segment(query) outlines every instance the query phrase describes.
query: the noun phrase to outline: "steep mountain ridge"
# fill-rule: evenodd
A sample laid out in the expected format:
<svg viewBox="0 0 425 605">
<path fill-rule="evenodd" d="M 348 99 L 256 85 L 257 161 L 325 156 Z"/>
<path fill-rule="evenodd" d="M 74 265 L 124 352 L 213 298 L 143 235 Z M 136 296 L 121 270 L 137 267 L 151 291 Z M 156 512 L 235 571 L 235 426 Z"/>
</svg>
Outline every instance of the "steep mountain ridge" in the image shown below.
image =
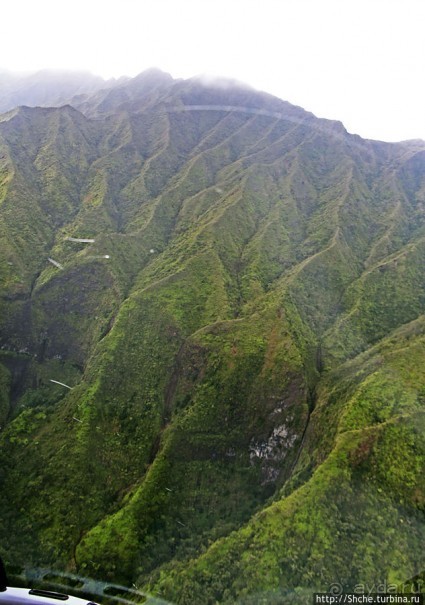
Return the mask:
<svg viewBox="0 0 425 605">
<path fill-rule="evenodd" d="M 374 579 L 401 583 L 423 569 L 424 442 L 423 437 L 423 361 L 425 170 L 425 143 L 418 141 L 393 144 L 365 141 L 346 132 L 341 124 L 322 120 L 273 97 L 244 88 L 207 87 L 197 80 L 176 82 L 154 71 L 108 92 L 85 98 L 79 108 L 18 108 L 0 120 L 2 285 L 1 312 L 1 434 L 0 553 L 15 564 L 31 555 L 33 565 L 68 566 L 82 573 L 147 587 L 179 603 L 270 602 L 295 589 L 300 594 L 327 589 L 337 577 L 346 588 Z M 391 534 L 396 545 L 372 560 L 365 554 Z M 71 241 L 70 237 L 96 240 L 92 243 Z M 51 379 L 73 386 L 70 391 Z"/>
</svg>

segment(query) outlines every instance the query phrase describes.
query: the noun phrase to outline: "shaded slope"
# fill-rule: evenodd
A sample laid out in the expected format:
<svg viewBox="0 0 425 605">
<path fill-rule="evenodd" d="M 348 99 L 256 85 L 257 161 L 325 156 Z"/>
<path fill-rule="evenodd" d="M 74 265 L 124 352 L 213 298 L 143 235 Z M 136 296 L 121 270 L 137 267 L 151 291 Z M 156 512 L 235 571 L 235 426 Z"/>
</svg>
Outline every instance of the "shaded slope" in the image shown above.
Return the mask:
<svg viewBox="0 0 425 605">
<path fill-rule="evenodd" d="M 182 603 L 232 603 L 277 602 L 284 597 L 294 602 L 305 602 L 317 591 L 328 590 L 337 583 L 341 590 L 353 592 L 358 585 L 376 586 L 376 577 L 387 586 L 400 586 L 413 569 L 420 570 L 425 564 L 422 546 L 424 538 L 423 510 L 424 504 L 424 483 L 423 472 L 425 457 L 423 398 L 425 393 L 422 366 L 424 351 L 424 321 L 421 317 L 375 347 L 327 376 L 319 390 L 316 408 L 312 415 L 305 446 L 294 472 L 294 479 L 283 489 L 280 499 L 256 515 L 243 529 L 216 543 L 198 559 L 164 574 L 157 588 L 165 596 Z"/>
</svg>

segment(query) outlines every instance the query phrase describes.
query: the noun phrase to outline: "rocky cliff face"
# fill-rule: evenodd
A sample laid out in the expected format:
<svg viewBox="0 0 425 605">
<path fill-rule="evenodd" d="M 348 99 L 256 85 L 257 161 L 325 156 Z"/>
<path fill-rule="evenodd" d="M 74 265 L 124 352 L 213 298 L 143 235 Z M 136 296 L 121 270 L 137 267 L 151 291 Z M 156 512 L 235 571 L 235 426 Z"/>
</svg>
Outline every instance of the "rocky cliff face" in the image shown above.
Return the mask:
<svg viewBox="0 0 425 605">
<path fill-rule="evenodd" d="M 336 578 L 346 589 L 370 581 L 403 582 L 423 569 L 425 444 L 423 436 L 425 278 L 425 142 L 392 144 L 366 141 L 346 133 L 341 124 L 319 119 L 278 99 L 243 88 L 207 88 L 198 81 L 173 81 L 163 73 L 151 72 L 125 84 L 59 108 L 18 108 L 0 117 L 1 350 L 0 553 L 11 562 L 76 569 L 81 574 L 138 584 L 179 603 L 275 602 L 289 591 L 327 590 Z"/>
</svg>

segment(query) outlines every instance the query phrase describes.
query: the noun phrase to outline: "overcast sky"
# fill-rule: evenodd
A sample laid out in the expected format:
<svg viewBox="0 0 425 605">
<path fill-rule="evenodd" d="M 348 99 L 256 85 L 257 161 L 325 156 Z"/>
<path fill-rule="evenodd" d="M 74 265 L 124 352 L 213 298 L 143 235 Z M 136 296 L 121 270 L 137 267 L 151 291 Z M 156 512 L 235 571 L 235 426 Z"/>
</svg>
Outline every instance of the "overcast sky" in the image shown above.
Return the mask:
<svg viewBox="0 0 425 605">
<path fill-rule="evenodd" d="M 1 4 L 0 69 L 31 71 L 47 68 L 84 69 L 107 78 L 123 75 L 133 76 L 150 67 L 158 67 L 176 77 L 188 77 L 206 73 L 235 78 L 311 111 L 317 116 L 341 120 L 349 131 L 365 137 L 390 141 L 425 137 L 425 0 L 70 0 L 23 0 Z"/>
</svg>

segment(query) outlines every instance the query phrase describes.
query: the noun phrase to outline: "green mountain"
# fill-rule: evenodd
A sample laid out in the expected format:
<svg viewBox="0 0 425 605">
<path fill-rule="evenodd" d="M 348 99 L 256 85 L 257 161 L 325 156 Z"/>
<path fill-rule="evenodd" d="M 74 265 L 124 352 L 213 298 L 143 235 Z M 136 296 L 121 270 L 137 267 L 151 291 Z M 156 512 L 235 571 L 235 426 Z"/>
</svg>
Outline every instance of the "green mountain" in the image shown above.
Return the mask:
<svg viewBox="0 0 425 605">
<path fill-rule="evenodd" d="M 298 107 L 239 85 L 205 86 L 200 80 L 176 81 L 154 69 L 115 88 L 80 97 L 60 108 L 17 108 L 0 116 L 0 484 L 0 555 L 11 565 L 50 567 L 136 587 L 181 604 L 310 602 L 312 592 L 327 591 L 336 583 L 349 592 L 360 586 L 400 586 L 425 569 L 425 414 L 425 141 L 386 144 L 348 134 L 340 123 L 318 119 Z"/>
</svg>

